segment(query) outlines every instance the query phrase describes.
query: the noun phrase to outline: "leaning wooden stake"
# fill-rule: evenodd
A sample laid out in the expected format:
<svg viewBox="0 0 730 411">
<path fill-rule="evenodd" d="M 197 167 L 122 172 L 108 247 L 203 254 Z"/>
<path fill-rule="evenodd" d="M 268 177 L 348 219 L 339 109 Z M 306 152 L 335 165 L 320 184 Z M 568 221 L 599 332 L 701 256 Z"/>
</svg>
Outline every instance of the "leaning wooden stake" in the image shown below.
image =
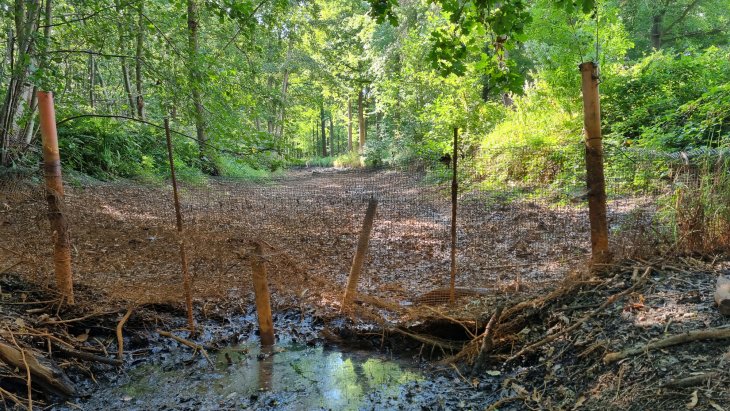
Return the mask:
<svg viewBox="0 0 730 411">
<path fill-rule="evenodd" d="M 57 134 L 53 98 L 52 93 L 39 91 L 37 95 L 43 147 L 43 155 L 46 195 L 48 206 L 48 215 L 54 243 L 54 263 L 56 283 L 59 290 L 65 300 L 68 304 L 74 304 L 73 282 L 72 277 L 70 240 L 65 219 L 62 210 L 62 203 L 64 195 L 60 157 Z"/>
<path fill-rule="evenodd" d="M 453 161 L 451 192 L 451 233 L 450 231 L 451 241 L 450 258 L 451 262 L 450 271 L 450 288 L 449 303 L 453 305 L 455 301 L 455 282 L 457 267 L 456 260 L 457 248 L 457 220 L 458 186 L 458 171 L 457 167 L 458 149 L 458 128 L 454 128 L 453 147 L 453 151 L 452 155 Z"/>
<path fill-rule="evenodd" d="M 270 295 L 268 287 L 266 266 L 265 265 L 265 260 L 263 256 L 263 248 L 261 242 L 255 242 L 254 254 L 251 260 L 252 272 L 256 306 L 258 319 L 261 342 L 262 346 L 272 346 L 275 342 L 275 336 L 274 332 L 271 308 Z"/>
<path fill-rule="evenodd" d="M 180 256 L 182 265 L 183 285 L 185 296 L 188 321 L 188 326 L 191 332 L 195 332 L 195 323 L 193 313 L 191 282 L 188 267 L 185 244 L 185 238 L 183 234 L 183 225 L 178 193 L 175 171 L 171 138 L 168 118 L 164 118 L 164 125 L 166 138 L 173 190 L 174 203 L 176 215 L 176 223 L 179 240 Z"/>
<path fill-rule="evenodd" d="M 610 262 L 611 256 L 609 249 L 606 198 L 606 190 L 603 163 L 603 154 L 601 128 L 600 103 L 598 88 L 598 65 L 592 62 L 585 62 L 579 65 L 582 77 L 582 86 L 584 113 L 585 142 L 586 179 L 588 194 L 592 255 L 591 264 L 593 268 L 597 268 Z"/>
<path fill-rule="evenodd" d="M 355 255 L 352 263 L 347 286 L 345 294 L 343 299 L 342 306 L 343 311 L 348 309 L 353 301 L 357 291 L 357 286 L 367 252 L 369 241 L 377 206 L 377 199 L 371 198 L 368 205 L 365 217 L 358 241 Z"/>
</svg>

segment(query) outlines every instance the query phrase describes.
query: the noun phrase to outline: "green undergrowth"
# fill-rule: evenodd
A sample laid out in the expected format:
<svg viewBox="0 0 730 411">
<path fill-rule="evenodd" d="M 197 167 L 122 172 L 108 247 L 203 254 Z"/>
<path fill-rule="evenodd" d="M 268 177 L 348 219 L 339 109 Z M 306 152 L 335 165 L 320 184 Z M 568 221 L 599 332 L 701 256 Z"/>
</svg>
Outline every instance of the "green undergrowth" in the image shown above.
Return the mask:
<svg viewBox="0 0 730 411">
<path fill-rule="evenodd" d="M 361 168 L 365 166 L 364 158 L 360 156 L 357 151 L 351 151 L 351 152 L 339 155 L 333 160 L 333 165 L 338 168 Z"/>
</svg>

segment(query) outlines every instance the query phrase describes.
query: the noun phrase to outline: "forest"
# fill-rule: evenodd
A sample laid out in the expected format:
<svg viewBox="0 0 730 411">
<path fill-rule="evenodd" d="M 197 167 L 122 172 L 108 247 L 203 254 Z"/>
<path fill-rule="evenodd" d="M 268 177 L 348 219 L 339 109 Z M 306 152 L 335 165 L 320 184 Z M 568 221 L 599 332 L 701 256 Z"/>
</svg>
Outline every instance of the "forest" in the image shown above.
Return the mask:
<svg viewBox="0 0 730 411">
<path fill-rule="evenodd" d="M 181 177 L 199 181 L 206 175 L 253 177 L 298 164 L 357 166 L 434 162 L 450 150 L 451 128 L 461 127 L 465 153 L 503 146 L 533 146 L 541 153 L 581 140 L 579 63 L 594 60 L 600 67 L 604 133 L 607 145 L 628 145 L 670 151 L 723 146 L 728 133 L 728 79 L 730 75 L 727 26 L 730 7 L 725 0 L 669 0 L 659 5 L 643 1 L 511 1 L 507 3 L 444 1 L 316 1 L 294 2 L 276 0 L 163 2 L 122 0 L 111 3 L 87 1 L 4 2 L 1 36 L 4 46 L 0 80 L 2 92 L 2 165 L 7 168 L 31 167 L 38 159 L 39 128 L 34 90 L 54 91 L 65 167 L 104 179 L 119 177 L 158 178 L 166 174 L 166 153 L 157 128 L 165 116 L 171 119 Z"/>
<path fill-rule="evenodd" d="M 730 410 L 730 39 L 730 0 L 0 0 L 0 405 L 9 410 L 218 410 Z"/>
</svg>

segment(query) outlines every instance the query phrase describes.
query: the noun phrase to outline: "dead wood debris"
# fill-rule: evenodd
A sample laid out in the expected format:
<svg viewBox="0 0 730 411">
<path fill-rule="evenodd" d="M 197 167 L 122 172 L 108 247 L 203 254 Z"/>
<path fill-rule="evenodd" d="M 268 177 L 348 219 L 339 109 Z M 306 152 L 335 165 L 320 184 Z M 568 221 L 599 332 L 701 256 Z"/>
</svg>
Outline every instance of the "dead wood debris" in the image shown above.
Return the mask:
<svg viewBox="0 0 730 411">
<path fill-rule="evenodd" d="M 664 348 L 671 346 L 695 341 L 708 340 L 730 339 L 730 327 L 718 328 L 709 329 L 689 331 L 683 334 L 675 335 L 656 341 L 651 342 L 641 347 L 630 348 L 619 352 L 614 352 L 606 354 L 603 358 L 604 363 L 609 364 L 625 358 L 647 352 L 653 350 Z"/>
</svg>

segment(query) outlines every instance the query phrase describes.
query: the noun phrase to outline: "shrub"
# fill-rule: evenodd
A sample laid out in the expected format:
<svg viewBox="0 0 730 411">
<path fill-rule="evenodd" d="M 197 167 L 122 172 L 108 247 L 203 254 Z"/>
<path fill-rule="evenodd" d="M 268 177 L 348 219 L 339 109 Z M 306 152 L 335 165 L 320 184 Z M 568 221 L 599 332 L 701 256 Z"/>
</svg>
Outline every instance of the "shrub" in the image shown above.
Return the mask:
<svg viewBox="0 0 730 411">
<path fill-rule="evenodd" d="M 364 166 L 363 160 L 357 151 L 353 151 L 340 155 L 336 157 L 333 163 L 335 167 L 342 168 L 360 168 Z"/>
</svg>

